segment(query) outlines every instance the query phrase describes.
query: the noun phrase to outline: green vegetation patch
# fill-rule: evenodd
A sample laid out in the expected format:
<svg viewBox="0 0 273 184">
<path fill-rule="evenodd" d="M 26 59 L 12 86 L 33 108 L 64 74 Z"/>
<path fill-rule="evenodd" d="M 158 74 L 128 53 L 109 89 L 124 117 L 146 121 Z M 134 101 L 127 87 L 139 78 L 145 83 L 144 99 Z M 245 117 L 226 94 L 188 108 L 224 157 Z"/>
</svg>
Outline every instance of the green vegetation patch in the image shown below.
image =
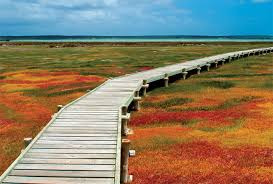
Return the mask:
<svg viewBox="0 0 273 184">
<path fill-rule="evenodd" d="M 273 74 L 271 73 L 265 73 L 263 74 L 259 73 L 261 74 L 257 73 L 241 73 L 235 74 L 230 73 L 226 74 L 212 74 L 204 75 L 200 75 L 200 78 L 232 78 L 247 77 L 260 77 L 273 76 Z"/>
<path fill-rule="evenodd" d="M 41 89 L 31 89 L 23 90 L 24 95 L 28 96 L 43 97 L 51 97 L 67 95 L 78 92 L 85 92 L 89 89 L 91 88 L 89 87 L 81 87 L 79 88 L 64 90 L 57 91 L 51 92 L 47 90 Z"/>
<path fill-rule="evenodd" d="M 232 82 L 228 81 L 204 81 L 199 83 L 202 85 L 208 87 L 216 88 L 221 89 L 228 89 L 233 87 L 236 85 Z"/>
<path fill-rule="evenodd" d="M 225 109 L 239 105 L 243 104 L 244 103 L 250 102 L 256 99 L 257 99 L 261 98 L 257 96 L 243 96 L 245 97 L 237 98 L 232 98 L 226 101 L 222 104 L 219 105 L 219 107 L 218 105 L 216 109 Z"/>
<path fill-rule="evenodd" d="M 235 131 L 241 128 L 244 124 L 244 120 L 242 119 L 237 119 L 239 120 L 235 120 L 232 125 L 228 126 L 216 127 L 206 127 L 198 128 L 199 130 L 207 132 L 212 132 L 219 131 L 224 132 L 231 131 Z"/>
<path fill-rule="evenodd" d="M 196 119 L 192 119 L 190 120 L 186 120 L 182 121 L 182 126 L 183 126 L 191 128 L 193 127 L 200 122 L 200 121 Z"/>
<path fill-rule="evenodd" d="M 159 135 L 145 140 L 141 139 L 136 140 L 133 142 L 134 146 L 134 147 L 137 151 L 138 152 L 148 151 L 157 150 L 163 150 L 167 148 L 172 145 L 189 141 L 188 139 L 177 138 L 169 137 L 161 135 Z"/>
<path fill-rule="evenodd" d="M 6 76 L 0 76 L 0 80 L 2 80 L 6 78 Z"/>
<path fill-rule="evenodd" d="M 17 143 L 19 142 L 11 142 L 13 143 L 5 144 L 4 145 L 2 151 L 3 149 L 3 154 L 6 155 L 8 156 L 6 157 L 10 157 L 12 154 L 12 156 L 16 155 L 20 152 L 21 148 L 22 147 L 18 145 L 21 145 Z"/>
<path fill-rule="evenodd" d="M 264 89 L 269 90 L 273 90 L 273 77 L 272 79 L 266 80 L 266 81 L 253 84 L 252 83 L 250 87 Z"/>
<path fill-rule="evenodd" d="M 152 102 L 143 102 L 142 105 L 144 107 L 162 108 L 166 108 L 178 105 L 182 105 L 188 103 L 193 102 L 193 99 L 189 98 L 172 98 L 164 101 L 151 103 Z"/>
<path fill-rule="evenodd" d="M 262 97 L 254 96 L 243 96 L 245 97 L 237 98 L 232 98 L 227 100 L 221 104 L 216 106 L 207 106 L 191 107 L 183 109 L 182 110 L 183 111 L 207 111 L 218 110 L 222 110 L 237 106 L 243 104 L 243 103 L 247 103 L 257 99 L 259 99 Z M 179 108 L 171 108 L 166 110 L 170 111 L 177 112 L 181 111 L 181 109 Z"/>
<path fill-rule="evenodd" d="M 171 84 L 170 87 L 166 88 L 165 87 L 159 88 L 157 88 L 149 93 L 152 95 L 161 94 L 166 94 L 181 93 L 185 92 L 186 93 L 193 92 L 197 92 L 201 91 L 204 87 L 201 85 L 192 80 L 183 81 L 181 80 L 182 81 L 178 81 L 174 84 Z"/>
<path fill-rule="evenodd" d="M 15 111 L 9 108 L 3 104 L 0 104 L 0 111 L 4 112 L 5 119 L 6 118 L 10 120 L 15 121 L 19 119 L 22 119 L 22 115 L 19 114 Z"/>
</svg>

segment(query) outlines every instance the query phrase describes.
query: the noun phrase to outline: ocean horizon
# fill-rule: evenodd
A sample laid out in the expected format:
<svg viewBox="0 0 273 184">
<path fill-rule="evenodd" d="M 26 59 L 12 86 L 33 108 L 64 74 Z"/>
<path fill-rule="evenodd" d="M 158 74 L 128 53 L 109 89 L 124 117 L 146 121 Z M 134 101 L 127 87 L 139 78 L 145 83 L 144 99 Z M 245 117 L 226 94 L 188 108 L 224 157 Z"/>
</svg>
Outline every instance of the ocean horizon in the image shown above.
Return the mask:
<svg viewBox="0 0 273 184">
<path fill-rule="evenodd" d="M 0 36 L 0 42 L 57 42 L 273 42 L 273 36 L 259 36 L 261 35 L 255 36 L 217 36 L 192 36 L 178 35 L 148 36 L 74 36 L 52 35 L 42 35 L 40 36 Z"/>
</svg>

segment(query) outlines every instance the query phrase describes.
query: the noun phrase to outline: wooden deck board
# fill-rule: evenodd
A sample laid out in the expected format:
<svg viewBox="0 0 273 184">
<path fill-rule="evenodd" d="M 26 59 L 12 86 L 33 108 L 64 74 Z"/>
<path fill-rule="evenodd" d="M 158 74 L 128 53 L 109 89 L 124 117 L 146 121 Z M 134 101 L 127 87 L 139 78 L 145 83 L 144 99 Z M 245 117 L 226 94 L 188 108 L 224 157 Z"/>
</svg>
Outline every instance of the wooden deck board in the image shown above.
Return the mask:
<svg viewBox="0 0 273 184">
<path fill-rule="evenodd" d="M 85 171 L 83 170 L 90 171 L 112 171 L 115 169 L 115 165 L 77 165 L 58 164 L 20 164 L 20 163 L 15 166 L 16 171 L 17 170 L 55 170 L 66 171 L 64 170 L 72 171 L 70 170 L 77 171 Z"/>
<path fill-rule="evenodd" d="M 115 163 L 115 159 L 48 159 L 30 158 L 24 158 L 19 162 L 22 164 L 60 164 L 77 165 L 114 165 Z"/>
<path fill-rule="evenodd" d="M 114 174 L 116 174 L 112 171 L 64 171 L 46 170 L 13 170 L 10 175 L 13 176 L 21 176 L 40 177 L 55 177 L 78 178 L 114 178 Z"/>
<path fill-rule="evenodd" d="M 71 178 L 63 177 L 65 178 L 59 177 L 33 177 L 15 176 L 7 176 L 5 180 L 4 179 L 4 183 L 18 183 L 23 184 L 27 183 L 38 184 L 36 183 L 51 184 L 61 183 L 64 184 L 76 184 L 74 183 L 88 184 L 92 183 L 93 184 L 112 184 L 114 183 L 114 179 L 98 178 Z"/>
</svg>

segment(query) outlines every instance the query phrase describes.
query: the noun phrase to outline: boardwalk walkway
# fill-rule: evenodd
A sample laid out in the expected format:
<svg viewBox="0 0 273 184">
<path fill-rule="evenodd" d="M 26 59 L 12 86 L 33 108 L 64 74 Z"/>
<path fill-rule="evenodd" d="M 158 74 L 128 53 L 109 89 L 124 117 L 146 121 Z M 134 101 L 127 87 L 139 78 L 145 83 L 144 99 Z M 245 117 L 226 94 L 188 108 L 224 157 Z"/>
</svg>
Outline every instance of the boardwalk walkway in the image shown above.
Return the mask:
<svg viewBox="0 0 273 184">
<path fill-rule="evenodd" d="M 146 95 L 146 90 L 150 83 L 161 80 L 167 86 L 170 77 L 176 76 L 180 76 L 185 79 L 189 71 L 199 73 L 203 70 L 208 70 L 212 66 L 217 67 L 217 63 L 222 64 L 233 61 L 241 57 L 246 57 L 252 55 L 258 55 L 266 53 L 273 52 L 273 48 L 269 48 L 255 49 L 223 54 L 159 68 L 151 70 L 118 77 L 107 81 L 103 84 L 77 100 L 63 107 L 53 118 L 49 123 L 26 148 L 8 169 L 0 178 L 0 183 L 39 183 L 82 184 L 86 183 L 107 184 L 129 183 L 132 178 L 128 174 L 128 170 L 129 140 L 124 139 L 131 132 L 126 125 L 130 117 L 129 111 L 132 109 L 138 110 L 139 106 L 140 95 Z M 134 151 L 129 153 L 133 155 Z"/>
</svg>

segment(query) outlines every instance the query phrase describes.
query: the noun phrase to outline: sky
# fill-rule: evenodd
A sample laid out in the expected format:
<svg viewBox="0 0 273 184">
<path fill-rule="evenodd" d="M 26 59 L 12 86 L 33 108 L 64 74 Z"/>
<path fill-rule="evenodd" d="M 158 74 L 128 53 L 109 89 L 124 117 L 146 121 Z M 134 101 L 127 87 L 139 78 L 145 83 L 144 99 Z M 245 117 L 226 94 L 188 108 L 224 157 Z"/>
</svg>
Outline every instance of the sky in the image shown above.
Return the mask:
<svg viewBox="0 0 273 184">
<path fill-rule="evenodd" d="M 4 36 L 13 35 L 103 35 L 107 36 L 128 35 L 273 35 L 273 0 L 0 0 L 0 35 Z"/>
</svg>

